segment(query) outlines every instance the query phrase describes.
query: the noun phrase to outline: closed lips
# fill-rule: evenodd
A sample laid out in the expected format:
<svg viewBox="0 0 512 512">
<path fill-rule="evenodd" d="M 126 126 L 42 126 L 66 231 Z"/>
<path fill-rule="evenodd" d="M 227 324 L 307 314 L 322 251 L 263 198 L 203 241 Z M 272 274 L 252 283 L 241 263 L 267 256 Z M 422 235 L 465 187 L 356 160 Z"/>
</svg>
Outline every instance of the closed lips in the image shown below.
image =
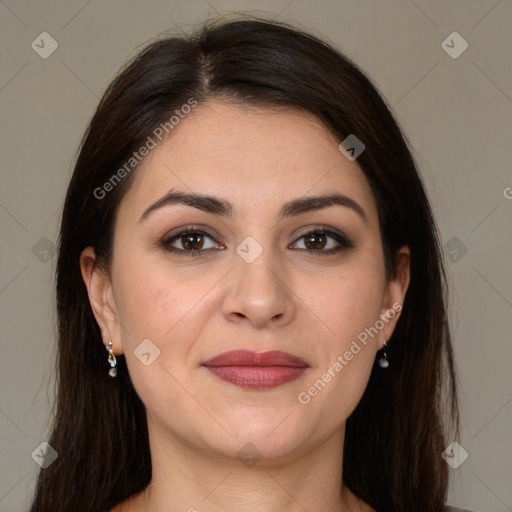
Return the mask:
<svg viewBox="0 0 512 512">
<path fill-rule="evenodd" d="M 263 390 L 277 387 L 297 379 L 310 367 L 301 359 L 289 353 L 280 351 L 271 351 L 260 353 L 247 350 L 235 350 L 223 353 L 203 363 L 204 367 L 221 380 L 239 387 L 254 390 Z"/>
<path fill-rule="evenodd" d="M 278 366 L 297 367 L 308 367 L 307 363 L 298 357 L 286 352 L 278 351 L 271 351 L 259 353 L 248 350 L 232 350 L 218 355 L 204 362 L 203 365 L 215 367 L 224 366 L 239 366 L 262 367 Z"/>
</svg>

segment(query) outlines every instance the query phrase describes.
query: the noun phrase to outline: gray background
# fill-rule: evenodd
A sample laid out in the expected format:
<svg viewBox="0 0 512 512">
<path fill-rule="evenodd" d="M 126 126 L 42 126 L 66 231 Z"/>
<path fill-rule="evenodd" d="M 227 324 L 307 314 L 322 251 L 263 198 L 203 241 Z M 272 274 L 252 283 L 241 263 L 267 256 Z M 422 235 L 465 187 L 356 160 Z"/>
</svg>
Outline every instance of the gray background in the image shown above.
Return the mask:
<svg viewBox="0 0 512 512">
<path fill-rule="evenodd" d="M 450 503 L 482 511 L 512 511 L 512 426 L 511 337 L 512 324 L 511 219 L 512 206 L 511 139 L 512 88 L 511 49 L 512 4 L 511 0 L 433 1 L 408 0 L 318 1 L 297 0 L 253 1 L 232 0 L 88 1 L 80 0 L 63 2 L 0 0 L 1 76 L 0 80 L 1 158 L 0 220 L 2 237 L 0 284 L 1 319 L 0 406 L 0 510 L 10 512 L 26 510 L 39 467 L 30 455 L 47 437 L 52 396 L 55 329 L 52 244 L 56 244 L 61 207 L 79 141 L 103 91 L 124 62 L 162 31 L 187 31 L 208 16 L 242 11 L 293 23 L 335 44 L 365 70 L 378 86 L 411 141 L 438 220 L 452 285 L 451 312 L 457 366 L 461 385 L 462 429 L 460 443 L 470 457 L 451 473 Z M 45 30 L 59 43 L 56 51 L 44 60 L 30 45 Z M 441 44 L 455 30 L 470 46 L 457 58 L 450 57 Z M 445 43 L 460 51 L 460 41 Z"/>
</svg>

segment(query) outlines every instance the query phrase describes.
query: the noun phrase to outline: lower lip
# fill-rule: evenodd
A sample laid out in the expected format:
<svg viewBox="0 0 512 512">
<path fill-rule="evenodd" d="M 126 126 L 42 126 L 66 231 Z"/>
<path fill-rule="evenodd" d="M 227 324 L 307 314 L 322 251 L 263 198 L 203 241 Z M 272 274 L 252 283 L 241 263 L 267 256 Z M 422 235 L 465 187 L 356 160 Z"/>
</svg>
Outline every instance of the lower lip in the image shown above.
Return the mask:
<svg viewBox="0 0 512 512">
<path fill-rule="evenodd" d="M 206 366 L 206 368 L 219 378 L 224 381 L 228 382 L 243 388 L 256 389 L 267 389 L 276 387 L 299 378 L 305 371 L 308 367 L 287 367 L 279 366 L 261 367 L 239 366 Z"/>
</svg>

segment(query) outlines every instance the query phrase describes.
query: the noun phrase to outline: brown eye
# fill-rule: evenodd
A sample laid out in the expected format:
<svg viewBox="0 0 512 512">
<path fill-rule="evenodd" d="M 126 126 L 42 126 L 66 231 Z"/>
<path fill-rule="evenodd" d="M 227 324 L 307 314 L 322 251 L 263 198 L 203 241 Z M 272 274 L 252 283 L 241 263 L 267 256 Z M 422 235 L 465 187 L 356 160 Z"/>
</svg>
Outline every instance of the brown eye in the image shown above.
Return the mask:
<svg viewBox="0 0 512 512">
<path fill-rule="evenodd" d="M 318 228 L 303 234 L 292 246 L 293 248 L 306 251 L 316 255 L 336 253 L 354 246 L 354 245 L 343 233 L 324 228 Z M 302 241 L 303 247 L 299 247 Z"/>
<path fill-rule="evenodd" d="M 196 233 L 198 234 L 188 234 L 181 237 L 180 236 L 182 245 L 185 249 L 189 249 L 198 250 L 202 248 L 204 242 L 202 234 Z"/>
<path fill-rule="evenodd" d="M 207 252 L 216 248 L 224 248 L 214 240 L 212 236 L 205 232 L 197 229 L 186 228 L 161 241 L 162 245 L 168 251 L 185 255 L 196 255 Z"/>
<path fill-rule="evenodd" d="M 316 233 L 314 233 L 306 236 L 305 239 L 305 244 L 308 249 L 322 249 L 325 247 L 327 238 L 325 235 Z"/>
</svg>

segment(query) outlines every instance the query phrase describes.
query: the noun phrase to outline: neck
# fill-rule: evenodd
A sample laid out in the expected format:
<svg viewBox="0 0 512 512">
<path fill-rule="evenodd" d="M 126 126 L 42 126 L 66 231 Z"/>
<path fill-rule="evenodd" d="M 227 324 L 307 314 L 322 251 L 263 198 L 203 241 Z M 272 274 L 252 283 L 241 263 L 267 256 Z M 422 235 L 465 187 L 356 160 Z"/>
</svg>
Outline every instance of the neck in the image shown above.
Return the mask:
<svg viewBox="0 0 512 512">
<path fill-rule="evenodd" d="M 170 435 L 148 418 L 148 424 L 152 463 L 152 480 L 144 491 L 129 501 L 128 506 L 117 510 L 125 512 L 239 512 L 242 504 L 244 512 L 266 512 L 278 510 L 282 512 L 300 512 L 318 510 L 327 510 L 335 512 L 355 512 L 370 510 L 345 487 L 341 485 L 344 429 L 337 431 L 320 445 L 313 447 L 305 453 L 288 454 L 284 457 L 240 460 L 239 458 L 216 453 L 208 448 L 202 450 Z"/>
</svg>

